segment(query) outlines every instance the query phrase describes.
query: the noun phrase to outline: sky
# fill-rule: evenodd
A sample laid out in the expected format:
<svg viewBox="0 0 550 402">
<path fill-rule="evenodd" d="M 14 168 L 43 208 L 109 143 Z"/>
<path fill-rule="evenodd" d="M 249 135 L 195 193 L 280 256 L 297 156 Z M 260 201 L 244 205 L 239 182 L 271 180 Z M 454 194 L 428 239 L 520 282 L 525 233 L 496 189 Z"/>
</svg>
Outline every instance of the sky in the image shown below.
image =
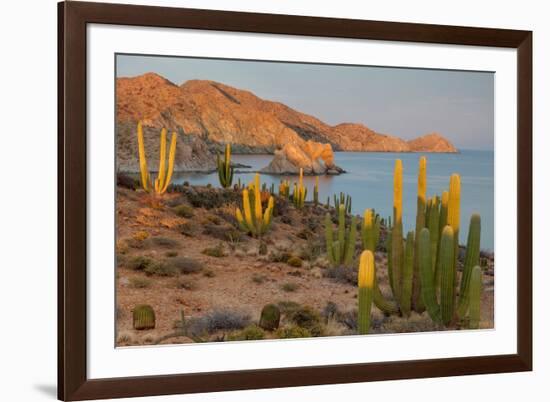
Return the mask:
<svg viewBox="0 0 550 402">
<path fill-rule="evenodd" d="M 195 79 L 213 80 L 236 88 L 250 91 L 260 98 L 281 102 L 294 109 L 314 116 L 331 125 L 343 123 L 362 123 L 377 132 L 410 139 L 432 132 L 438 132 L 447 138 L 459 149 L 471 149 L 492 150 L 494 141 L 494 72 L 482 72 L 397 68 L 372 66 L 353 66 L 196 58 L 134 55 L 117 55 L 117 77 L 132 77 L 152 71 L 179 85 L 188 80 Z"/>
</svg>

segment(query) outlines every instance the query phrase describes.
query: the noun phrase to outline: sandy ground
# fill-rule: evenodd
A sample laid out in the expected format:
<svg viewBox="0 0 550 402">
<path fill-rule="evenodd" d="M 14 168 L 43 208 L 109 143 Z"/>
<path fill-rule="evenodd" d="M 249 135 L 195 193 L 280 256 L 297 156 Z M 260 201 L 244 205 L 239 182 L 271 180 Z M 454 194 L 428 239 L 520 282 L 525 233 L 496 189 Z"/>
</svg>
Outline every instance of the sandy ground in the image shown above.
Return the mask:
<svg viewBox="0 0 550 402">
<path fill-rule="evenodd" d="M 297 211 L 291 206 L 285 213 L 286 219 L 275 217 L 272 229 L 264 238 L 267 246 L 268 255 L 259 255 L 259 241 L 248 236 L 239 242 L 222 241 L 203 232 L 205 226 L 219 226 L 223 230 L 231 224 L 231 214 L 236 204 L 213 209 L 193 208 L 193 216 L 189 218 L 179 217 L 170 206 L 186 200 L 179 194 L 167 194 L 162 201 L 163 206 L 152 207 L 150 198 L 142 192 L 119 187 L 117 197 L 117 330 L 117 345 L 123 346 L 155 343 L 162 337 L 173 332 L 183 309 L 186 320 L 203 316 L 215 310 L 234 311 L 248 315 L 254 323 L 258 321 L 262 307 L 269 303 L 294 302 L 312 307 L 321 312 L 329 302 L 335 303 L 340 311 L 347 312 L 357 308 L 356 286 L 324 277 L 326 265 L 323 254 L 305 259 L 302 267 L 293 267 L 281 262 L 272 262 L 270 255 L 286 252 L 295 255 L 301 255 L 316 242 L 322 245 L 324 207 L 316 207 L 317 212 Z M 134 256 L 146 256 L 156 260 L 169 260 L 176 252 L 178 257 L 187 257 L 203 263 L 204 269 L 200 272 L 167 277 L 147 274 L 128 267 Z M 373 305 L 373 321 L 378 327 L 372 332 L 408 332 L 438 330 L 426 313 L 420 315 L 415 313 L 408 319 L 394 316 L 386 317 Z M 138 304 L 148 304 L 153 307 L 156 317 L 156 329 L 136 331 L 132 325 L 132 309 Z M 482 298 L 482 328 L 493 328 L 493 276 L 484 275 L 484 290 Z M 389 294 L 385 252 L 376 252 L 377 269 L 383 293 Z M 207 256 L 202 251 L 206 248 L 219 246 L 221 242 L 225 256 L 219 257 Z M 328 335 L 344 334 L 350 330 L 336 323 L 327 331 Z M 150 239 L 156 237 L 172 239 L 177 243 L 164 246 L 154 245 Z M 316 221 L 319 225 L 309 240 L 303 239 L 306 224 L 315 225 Z M 191 235 L 183 235 L 179 229 L 182 224 L 192 225 L 195 230 Z M 189 338 L 181 336 L 162 341 L 173 343 L 192 342 Z M 283 289 L 287 283 L 294 287 L 291 291 Z M 220 336 L 216 333 L 208 341 Z"/>
</svg>

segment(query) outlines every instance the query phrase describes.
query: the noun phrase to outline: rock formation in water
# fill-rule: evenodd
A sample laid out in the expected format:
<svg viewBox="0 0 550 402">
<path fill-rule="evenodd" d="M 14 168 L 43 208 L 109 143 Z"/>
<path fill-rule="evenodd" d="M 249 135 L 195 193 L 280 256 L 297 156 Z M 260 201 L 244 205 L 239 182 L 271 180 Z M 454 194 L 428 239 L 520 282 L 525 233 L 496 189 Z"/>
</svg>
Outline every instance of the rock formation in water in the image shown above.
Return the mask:
<svg viewBox="0 0 550 402">
<path fill-rule="evenodd" d="M 454 147 L 452 143 L 438 133 L 431 133 L 407 142 L 412 152 L 428 152 L 451 153 L 455 153 L 459 151 Z"/>
<path fill-rule="evenodd" d="M 249 91 L 241 90 L 217 82 L 202 80 L 190 80 L 179 86 L 154 73 L 148 73 L 137 77 L 117 79 L 117 152 L 119 169 L 133 171 L 137 169 L 137 154 L 135 142 L 135 128 L 140 119 L 146 128 L 147 151 L 154 157 L 158 154 L 158 141 L 147 141 L 149 135 L 153 140 L 163 126 L 178 133 L 178 154 L 176 158 L 176 170 L 195 170 L 208 171 L 214 169 L 215 152 L 226 143 L 232 143 L 234 153 L 274 153 L 279 149 L 284 156 L 293 152 L 282 150 L 288 143 L 296 149 L 303 150 L 308 140 L 322 144 L 329 144 L 334 151 L 433 152 L 457 152 L 453 145 L 442 137 L 427 136 L 407 142 L 397 137 L 377 133 L 363 125 L 346 123 L 335 126 L 331 126 L 312 116 L 296 111 L 283 104 L 261 99 Z M 281 158 L 275 163 L 284 163 Z M 312 164 L 311 169 L 318 168 Z"/>
<path fill-rule="evenodd" d="M 276 150 L 274 157 L 268 166 L 260 170 L 264 173 L 277 174 L 298 174 L 301 167 L 305 174 L 340 174 L 344 170 L 334 164 L 334 155 L 330 144 L 322 144 L 308 140 L 304 145 L 300 146 L 289 143 L 284 146 L 281 150 Z"/>
</svg>

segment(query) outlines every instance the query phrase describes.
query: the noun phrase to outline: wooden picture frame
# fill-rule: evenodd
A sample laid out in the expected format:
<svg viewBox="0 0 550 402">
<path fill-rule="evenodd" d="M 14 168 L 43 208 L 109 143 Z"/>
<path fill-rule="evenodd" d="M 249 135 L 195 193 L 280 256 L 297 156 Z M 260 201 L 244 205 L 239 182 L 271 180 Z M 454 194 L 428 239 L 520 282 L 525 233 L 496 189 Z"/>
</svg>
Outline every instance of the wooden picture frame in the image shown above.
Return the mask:
<svg viewBox="0 0 550 402">
<path fill-rule="evenodd" d="M 109 398 L 327 384 L 523 371 L 532 370 L 532 32 L 526 31 L 310 17 L 95 3 L 71 2 L 58 3 L 58 272 L 58 397 L 62 400 L 75 400 Z M 509 48 L 517 50 L 517 228 L 517 354 L 503 355 L 321 366 L 137 377 L 93 379 L 87 378 L 86 299 L 87 235 L 86 95 L 86 27 L 89 23 L 280 34 L 463 45 Z"/>
</svg>

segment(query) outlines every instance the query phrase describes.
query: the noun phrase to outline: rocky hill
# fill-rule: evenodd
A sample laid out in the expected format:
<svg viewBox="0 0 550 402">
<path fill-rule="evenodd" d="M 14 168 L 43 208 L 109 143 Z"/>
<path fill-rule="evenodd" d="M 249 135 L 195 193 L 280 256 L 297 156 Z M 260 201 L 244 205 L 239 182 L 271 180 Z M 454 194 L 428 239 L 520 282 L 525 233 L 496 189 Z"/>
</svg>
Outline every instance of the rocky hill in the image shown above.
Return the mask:
<svg viewBox="0 0 550 402">
<path fill-rule="evenodd" d="M 137 77 L 117 79 L 117 128 L 118 166 L 120 170 L 137 171 L 135 132 L 137 121 L 141 120 L 146 128 L 145 137 L 153 158 L 158 154 L 158 134 L 162 127 L 178 132 L 179 138 L 176 170 L 212 170 L 214 166 L 213 152 L 226 142 L 232 143 L 234 153 L 274 153 L 289 144 L 302 149 L 307 140 L 330 145 L 335 151 L 430 152 L 456 152 L 454 146 L 443 137 L 431 135 L 407 142 L 397 137 L 377 133 L 360 124 L 343 124 L 331 126 L 314 117 L 292 109 L 281 103 L 264 100 L 247 91 L 234 88 L 217 82 L 201 80 L 190 80 L 179 86 L 154 73 L 148 73 Z"/>
</svg>

